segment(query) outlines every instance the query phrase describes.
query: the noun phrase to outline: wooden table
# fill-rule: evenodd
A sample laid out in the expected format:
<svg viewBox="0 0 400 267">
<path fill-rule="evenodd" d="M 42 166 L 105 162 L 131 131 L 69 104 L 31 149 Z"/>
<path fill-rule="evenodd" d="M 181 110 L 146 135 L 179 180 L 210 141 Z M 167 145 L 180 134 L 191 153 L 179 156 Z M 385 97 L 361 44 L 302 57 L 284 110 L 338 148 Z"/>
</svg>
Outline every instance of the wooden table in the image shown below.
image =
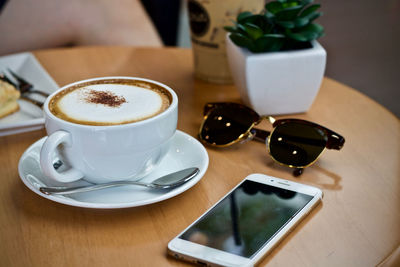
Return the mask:
<svg viewBox="0 0 400 267">
<path fill-rule="evenodd" d="M 308 113 L 284 117 L 302 118 L 322 124 L 345 136 L 347 142 L 341 151 L 327 150 L 315 165 L 307 169 L 300 178 L 294 178 L 290 170 L 274 163 L 267 153 L 265 145 L 254 141 L 224 150 L 207 148 L 210 160 L 208 171 L 199 183 L 187 191 L 171 199 L 147 206 L 115 210 L 99 210 L 71 207 L 44 199 L 31 191 L 20 181 L 17 170 L 19 158 L 29 145 L 47 134 L 42 130 L 10 136 L 0 137 L 0 170 L 2 182 L 0 192 L 0 266 L 183 266 L 187 264 L 166 256 L 167 243 L 246 176 L 252 173 L 263 173 L 320 187 L 324 192 L 323 204 L 318 206 L 275 250 L 262 261 L 260 265 L 281 266 L 372 266 L 395 259 L 400 242 L 400 128 L 399 119 L 375 102 L 358 92 L 331 79 L 325 78 L 317 99 Z M 234 86 L 213 85 L 193 79 L 192 51 L 171 48 L 86 47 L 40 51 L 34 54 L 60 86 L 71 82 L 92 77 L 118 75 L 150 78 L 165 83 L 175 89 L 180 99 L 178 128 L 193 136 L 197 134 L 202 117 L 202 106 L 209 101 L 241 101 Z M 270 129 L 270 125 L 266 122 L 260 126 L 265 129 Z"/>
</svg>

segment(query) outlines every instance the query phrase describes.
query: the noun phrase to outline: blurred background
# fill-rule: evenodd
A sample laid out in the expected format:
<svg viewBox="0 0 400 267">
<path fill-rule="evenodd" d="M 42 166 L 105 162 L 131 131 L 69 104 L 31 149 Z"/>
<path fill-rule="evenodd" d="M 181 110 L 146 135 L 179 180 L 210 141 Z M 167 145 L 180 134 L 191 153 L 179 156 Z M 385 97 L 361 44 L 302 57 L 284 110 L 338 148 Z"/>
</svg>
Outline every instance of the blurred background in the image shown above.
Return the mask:
<svg viewBox="0 0 400 267">
<path fill-rule="evenodd" d="M 111 44 L 130 45 L 172 46 L 187 47 L 191 46 L 186 5 L 186 0 L 79 0 L 0 0 L 0 33 L 2 37 L 0 44 L 0 55 L 8 54 L 22 51 L 46 48 L 50 46 Z M 325 36 L 318 40 L 327 51 L 327 65 L 325 75 L 354 88 L 367 95 L 386 107 L 398 117 L 400 117 L 400 84 L 400 55 L 397 51 L 400 47 L 400 0 L 337 0 L 333 1 L 323 0 L 315 0 L 322 5 L 320 10 L 325 14 L 316 21 L 325 27 Z"/>
<path fill-rule="evenodd" d="M 356 89 L 367 95 L 386 107 L 399 118 L 400 116 L 400 54 L 398 50 L 400 46 L 400 0 L 337 0 L 333 1 L 323 0 L 317 0 L 314 2 L 322 4 L 320 10 L 325 14 L 316 21 L 325 27 L 325 36 L 318 40 L 327 51 L 327 63 L 325 75 Z M 176 45 L 182 47 L 191 47 L 187 13 L 185 6 L 186 2 L 177 0 L 162 1 L 154 0 L 144 0 L 143 3 L 155 24 L 165 45 Z M 176 20 L 170 19 L 175 16 Z"/>
</svg>

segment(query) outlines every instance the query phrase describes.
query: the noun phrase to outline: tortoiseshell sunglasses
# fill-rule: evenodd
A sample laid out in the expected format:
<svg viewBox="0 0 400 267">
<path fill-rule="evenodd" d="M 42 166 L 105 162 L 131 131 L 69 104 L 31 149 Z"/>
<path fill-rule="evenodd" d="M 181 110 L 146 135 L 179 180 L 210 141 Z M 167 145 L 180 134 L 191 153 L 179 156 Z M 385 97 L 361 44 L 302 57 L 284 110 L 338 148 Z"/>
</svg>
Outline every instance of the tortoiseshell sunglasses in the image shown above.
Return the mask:
<svg viewBox="0 0 400 267">
<path fill-rule="evenodd" d="M 252 139 L 267 143 L 268 150 L 273 160 L 280 164 L 295 169 L 292 175 L 297 176 L 302 175 L 303 169 L 313 164 L 319 157 L 326 148 L 339 150 L 343 147 L 345 140 L 341 135 L 320 125 L 305 120 L 295 119 L 284 119 L 276 120 L 269 116 L 261 116 L 247 106 L 241 104 L 228 102 L 221 103 L 207 103 L 204 107 L 204 118 L 200 128 L 199 137 L 201 141 L 205 144 L 217 147 L 226 147 L 245 140 Z M 269 119 L 274 129 L 270 132 L 253 127 L 260 123 L 264 118 Z"/>
</svg>

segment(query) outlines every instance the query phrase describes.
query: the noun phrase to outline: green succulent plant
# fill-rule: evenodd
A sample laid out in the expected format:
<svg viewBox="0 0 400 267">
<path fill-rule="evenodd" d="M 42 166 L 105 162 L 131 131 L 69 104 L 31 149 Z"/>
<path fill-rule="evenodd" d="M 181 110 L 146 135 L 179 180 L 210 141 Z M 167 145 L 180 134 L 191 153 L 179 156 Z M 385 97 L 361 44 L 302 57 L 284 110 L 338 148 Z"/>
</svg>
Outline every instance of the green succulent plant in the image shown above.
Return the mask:
<svg viewBox="0 0 400 267">
<path fill-rule="evenodd" d="M 317 39 L 324 35 L 324 27 L 312 22 L 323 14 L 316 11 L 320 8 L 320 4 L 311 4 L 314 0 L 278 0 L 269 2 L 265 5 L 265 9 L 259 14 L 254 14 L 250 12 L 243 12 L 238 15 L 234 26 L 228 26 L 224 27 L 226 31 L 230 32 L 229 38 L 238 46 L 247 48 L 254 53 L 268 52 L 286 50 L 292 50 L 310 47 L 310 41 Z"/>
</svg>

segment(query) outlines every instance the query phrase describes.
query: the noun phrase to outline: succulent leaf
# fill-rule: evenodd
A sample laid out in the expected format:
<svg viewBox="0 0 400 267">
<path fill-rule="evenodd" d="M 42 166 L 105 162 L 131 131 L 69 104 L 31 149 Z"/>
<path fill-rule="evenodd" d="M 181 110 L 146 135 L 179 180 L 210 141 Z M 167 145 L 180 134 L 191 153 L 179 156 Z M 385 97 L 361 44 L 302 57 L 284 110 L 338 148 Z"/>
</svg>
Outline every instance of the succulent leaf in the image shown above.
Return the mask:
<svg viewBox="0 0 400 267">
<path fill-rule="evenodd" d="M 310 14 L 314 12 L 321 7 L 320 6 L 319 4 L 315 4 L 313 5 L 312 5 L 306 8 L 301 12 L 300 17 L 306 17 L 310 15 Z"/>
<path fill-rule="evenodd" d="M 317 38 L 323 36 L 324 34 L 324 30 L 323 26 L 320 26 L 322 25 L 315 23 L 311 23 L 313 24 L 310 24 L 303 28 L 304 30 L 308 31 L 312 31 L 316 33 L 317 34 Z"/>
<path fill-rule="evenodd" d="M 323 27 L 317 24 L 309 24 L 301 29 L 300 31 L 294 33 L 289 31 L 288 30 L 287 34 L 289 37 L 298 41 L 304 42 L 314 40 L 323 35 Z"/>
<path fill-rule="evenodd" d="M 236 45 L 247 48 L 253 52 L 262 52 L 297 49 L 307 47 L 306 42 L 314 40 L 324 35 L 324 28 L 320 25 L 312 22 L 323 14 L 316 11 L 320 8 L 320 4 L 311 4 L 314 0 L 276 0 L 270 2 L 265 5 L 265 10 L 259 14 L 253 14 L 250 12 L 243 12 L 238 15 L 234 26 L 229 26 L 225 27 L 226 31 L 230 32 L 230 38 Z"/>
<path fill-rule="evenodd" d="M 280 2 L 276 1 L 274 2 L 270 2 L 265 5 L 265 9 L 272 13 L 273 14 L 275 14 L 282 10 L 283 10 L 283 4 Z"/>
<path fill-rule="evenodd" d="M 263 35 L 263 32 L 261 28 L 254 24 L 250 23 L 245 23 L 244 26 L 246 30 L 246 32 L 251 39 L 256 40 Z"/>
<path fill-rule="evenodd" d="M 291 29 L 295 27 L 295 23 L 292 21 L 277 21 L 276 23 L 281 26 L 285 28 Z"/>
<path fill-rule="evenodd" d="M 266 11 L 264 15 L 267 19 L 268 20 L 270 20 L 274 18 L 275 16 L 275 15 L 268 11 Z"/>
<path fill-rule="evenodd" d="M 303 6 L 307 5 L 313 2 L 313 0 L 303 0 L 301 1 L 303 5 Z"/>
<path fill-rule="evenodd" d="M 255 46 L 252 40 L 246 36 L 242 34 L 238 33 L 231 33 L 229 37 L 232 41 L 232 42 L 241 47 L 245 47 L 249 49 L 250 50 L 252 50 L 254 47 Z"/>
<path fill-rule="evenodd" d="M 236 32 L 236 28 L 231 26 L 224 26 L 224 30 L 225 30 L 229 32 Z"/>
<path fill-rule="evenodd" d="M 245 18 L 241 24 L 250 23 L 256 25 L 264 31 L 265 31 L 270 28 L 269 25 L 270 25 L 267 18 L 264 15 L 260 14 L 255 14 L 257 15 L 250 16 Z"/>
<path fill-rule="evenodd" d="M 267 34 L 263 36 L 256 40 L 255 45 L 257 52 L 262 52 L 266 49 L 271 52 L 280 50 L 284 43 L 285 37 L 284 35 L 272 34 Z"/>
<path fill-rule="evenodd" d="M 311 21 L 307 18 L 305 18 L 299 17 L 295 19 L 294 22 L 296 28 L 300 28 L 305 26 Z"/>
<path fill-rule="evenodd" d="M 244 12 L 240 12 L 242 13 L 238 14 L 237 18 L 237 22 L 241 23 L 247 18 L 252 16 L 254 15 L 250 12 L 246 11 Z"/>
<path fill-rule="evenodd" d="M 298 13 L 300 12 L 303 7 L 304 6 L 298 5 L 290 7 L 289 7 L 282 10 L 276 13 L 275 14 L 278 20 L 291 20 L 297 17 Z"/>
<path fill-rule="evenodd" d="M 311 13 L 308 17 L 309 21 L 311 22 L 318 18 L 318 17 L 322 16 L 323 13 L 321 12 L 313 12 L 315 13 Z"/>
<path fill-rule="evenodd" d="M 304 32 L 294 33 L 288 32 L 287 34 L 290 38 L 300 42 L 305 42 L 316 38 L 317 37 L 315 33 L 314 35 L 314 32 Z"/>
<path fill-rule="evenodd" d="M 241 24 L 237 24 L 237 30 L 238 28 L 237 32 L 245 35 L 247 34 L 246 28 L 245 26 Z"/>
<path fill-rule="evenodd" d="M 283 8 L 286 8 L 284 9 L 292 7 L 299 5 L 299 1 L 295 0 L 290 0 L 292 1 L 287 0 L 285 1 L 283 1 L 282 4 L 283 4 Z"/>
</svg>

